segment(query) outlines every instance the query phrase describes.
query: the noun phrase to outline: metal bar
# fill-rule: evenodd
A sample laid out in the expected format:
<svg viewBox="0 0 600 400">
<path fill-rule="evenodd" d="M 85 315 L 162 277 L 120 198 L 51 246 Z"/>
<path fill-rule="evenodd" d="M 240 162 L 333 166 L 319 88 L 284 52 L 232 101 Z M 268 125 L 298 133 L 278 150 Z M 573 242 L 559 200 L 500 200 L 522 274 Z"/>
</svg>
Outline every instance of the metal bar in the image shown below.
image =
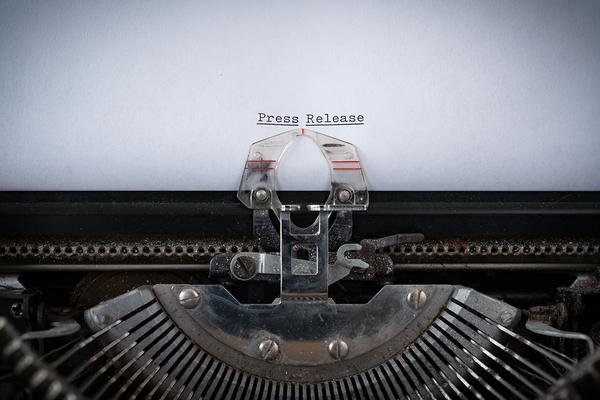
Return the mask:
<svg viewBox="0 0 600 400">
<path fill-rule="evenodd" d="M 82 272 L 109 271 L 191 271 L 209 273 L 209 264 L 5 264 L 0 266 L 0 270 L 4 273 L 13 273 L 40 271 Z"/>
<path fill-rule="evenodd" d="M 196 235 L 252 235 L 252 212 L 243 206 L 232 191 L 197 192 L 121 192 L 117 191 L 63 192 L 7 192 L 0 193 L 0 235 L 16 236 L 65 235 L 83 236 L 92 235 Z M 421 232 L 427 236 L 438 235 L 506 235 L 598 236 L 600 228 L 600 192 L 370 192 L 370 211 L 353 215 L 354 234 L 362 236 L 384 236 L 402 232 Z M 279 196 L 288 196 L 301 203 L 314 196 L 315 192 L 294 192 L 288 195 L 283 192 Z"/>
<path fill-rule="evenodd" d="M 394 272 L 424 272 L 446 270 L 458 271 L 481 270 L 526 271 L 564 271 L 593 272 L 598 268 L 598 264 L 569 263 L 571 264 L 533 263 L 425 263 L 421 264 L 394 264 Z M 102 271 L 182 271 L 209 272 L 209 264 L 2 264 L 0 270 L 4 273 L 15 273 L 39 271 L 85 272 Z"/>
<path fill-rule="evenodd" d="M 525 326 L 529 330 L 533 332 L 538 334 L 543 335 L 562 338 L 583 340 L 586 342 L 587 350 L 587 354 L 590 355 L 594 352 L 594 343 L 590 337 L 582 333 L 576 332 L 563 331 L 538 321 L 527 321 Z"/>
<path fill-rule="evenodd" d="M 461 270 L 467 271 L 474 270 L 532 271 L 576 271 L 593 272 L 598 268 L 598 264 L 571 263 L 567 264 L 541 263 L 421 263 L 419 264 L 395 264 L 394 267 L 395 272 L 433 271 L 448 270 L 456 271 Z"/>
</svg>

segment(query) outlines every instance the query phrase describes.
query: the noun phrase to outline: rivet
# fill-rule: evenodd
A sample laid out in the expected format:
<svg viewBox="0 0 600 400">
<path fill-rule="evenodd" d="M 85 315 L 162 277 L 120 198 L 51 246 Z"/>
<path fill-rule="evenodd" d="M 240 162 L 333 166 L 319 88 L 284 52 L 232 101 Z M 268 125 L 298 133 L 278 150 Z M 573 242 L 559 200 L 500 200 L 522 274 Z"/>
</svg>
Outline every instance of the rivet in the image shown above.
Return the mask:
<svg viewBox="0 0 600 400">
<path fill-rule="evenodd" d="M 342 340 L 337 339 L 333 341 L 328 345 L 328 351 L 331 357 L 336 360 L 340 360 L 346 358 L 349 352 L 348 344 Z"/>
<path fill-rule="evenodd" d="M 268 198 L 268 193 L 265 189 L 259 188 L 261 189 L 256 190 L 254 194 L 254 199 L 259 202 L 265 202 Z"/>
<path fill-rule="evenodd" d="M 346 152 L 345 154 L 345 158 L 347 159 L 351 159 L 353 156 L 351 152 Z"/>
<path fill-rule="evenodd" d="M 351 197 L 351 195 L 350 191 L 346 189 L 343 189 L 338 192 L 338 196 L 337 196 L 339 201 L 344 203 L 349 201 Z"/>
<path fill-rule="evenodd" d="M 186 308 L 190 309 L 195 307 L 199 303 L 200 299 L 198 292 L 196 290 L 189 288 L 182 290 L 179 294 L 179 300 L 181 305 Z"/>
<path fill-rule="evenodd" d="M 261 153 L 257 151 L 258 152 L 256 152 L 252 155 L 256 158 L 260 158 L 262 155 Z"/>
<path fill-rule="evenodd" d="M 407 301 L 409 305 L 413 308 L 418 309 L 424 307 L 427 302 L 427 297 L 426 293 L 422 290 L 418 288 L 411 290 L 407 296 Z"/>
<path fill-rule="evenodd" d="M 279 353 L 279 348 L 278 343 L 271 339 L 266 339 L 261 342 L 258 347 L 258 353 L 260 357 L 264 360 L 271 360 L 275 358 Z"/>
</svg>

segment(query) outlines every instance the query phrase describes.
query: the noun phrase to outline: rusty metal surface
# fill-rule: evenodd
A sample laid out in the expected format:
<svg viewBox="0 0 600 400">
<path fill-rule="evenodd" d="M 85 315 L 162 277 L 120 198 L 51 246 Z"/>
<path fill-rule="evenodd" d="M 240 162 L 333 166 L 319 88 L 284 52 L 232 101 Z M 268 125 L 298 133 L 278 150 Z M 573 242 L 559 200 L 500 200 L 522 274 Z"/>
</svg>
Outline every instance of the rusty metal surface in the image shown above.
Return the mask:
<svg viewBox="0 0 600 400">
<path fill-rule="evenodd" d="M 455 263 L 467 262 L 472 263 L 538 263 L 542 262 L 563 263 L 600 263 L 600 238 L 566 238 L 544 237 L 523 239 L 516 237 L 493 238 L 467 237 L 455 238 L 449 237 L 436 239 L 426 238 L 423 242 L 416 244 L 408 244 L 385 248 L 379 251 L 388 255 L 397 263 L 424 263 L 428 262 Z"/>
<path fill-rule="evenodd" d="M 90 238 L 54 236 L 52 237 L 0 237 L 0 264 L 23 263 L 45 263 L 120 264 L 124 263 L 141 264 L 208 264 L 214 255 L 221 254 L 232 254 L 249 251 L 258 252 L 262 250 L 255 241 L 246 239 L 242 237 L 231 238 L 225 237 L 132 237 L 96 237 Z"/>
<path fill-rule="evenodd" d="M 144 264 L 185 264 L 189 263 L 208 264 L 216 254 L 235 254 L 239 252 L 264 252 L 259 240 L 241 237 L 141 237 L 131 236 L 122 238 L 110 237 L 87 238 L 54 236 L 52 237 L 0 237 L 0 264 L 25 263 L 46 263 L 116 264 L 121 263 Z M 539 238 L 521 239 L 512 237 L 502 238 L 426 238 L 420 243 L 410 243 L 376 249 L 376 253 L 388 256 L 397 264 L 448 263 L 600 263 L 600 238 Z"/>
<path fill-rule="evenodd" d="M 175 284 L 188 284 L 209 283 L 207 281 L 192 275 L 186 272 L 140 271 L 123 271 L 119 272 L 94 272 L 86 274 L 79 283 L 74 290 L 69 301 L 69 307 L 77 312 L 81 312 L 102 302 L 119 296 L 138 287 L 146 285 L 152 285 L 164 283 Z"/>
</svg>

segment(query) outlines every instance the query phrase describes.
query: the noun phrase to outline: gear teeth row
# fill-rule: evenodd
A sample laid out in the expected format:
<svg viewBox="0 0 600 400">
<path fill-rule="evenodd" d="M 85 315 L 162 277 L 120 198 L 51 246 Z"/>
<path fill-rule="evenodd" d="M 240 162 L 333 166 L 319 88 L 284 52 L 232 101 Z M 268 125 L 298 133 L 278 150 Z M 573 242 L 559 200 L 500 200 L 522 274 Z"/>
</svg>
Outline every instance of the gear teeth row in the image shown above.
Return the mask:
<svg viewBox="0 0 600 400">
<path fill-rule="evenodd" d="M 195 239 L 180 239 L 165 243 L 146 241 L 82 241 L 78 239 L 68 240 L 58 243 L 41 239 L 21 241 L 14 241 L 0 238 L 0 262 L 10 263 L 19 262 L 61 262 L 84 263 L 90 262 L 109 263 L 125 262 L 140 263 L 156 262 L 175 263 L 197 262 L 208 263 L 215 255 L 224 254 L 233 255 L 240 252 L 264 252 L 263 248 L 255 241 Z M 422 243 L 401 245 L 379 249 L 377 253 L 389 255 L 395 263 L 400 263 L 438 260 L 448 262 L 459 262 L 467 258 L 471 262 L 489 262 L 491 258 L 495 262 L 534 262 L 538 260 L 545 262 L 551 259 L 556 262 L 600 262 L 600 243 L 594 239 L 587 240 L 579 239 L 566 240 L 562 239 L 543 239 L 526 241 L 481 239 L 459 240 L 443 239 L 441 240 L 426 240 Z"/>
</svg>

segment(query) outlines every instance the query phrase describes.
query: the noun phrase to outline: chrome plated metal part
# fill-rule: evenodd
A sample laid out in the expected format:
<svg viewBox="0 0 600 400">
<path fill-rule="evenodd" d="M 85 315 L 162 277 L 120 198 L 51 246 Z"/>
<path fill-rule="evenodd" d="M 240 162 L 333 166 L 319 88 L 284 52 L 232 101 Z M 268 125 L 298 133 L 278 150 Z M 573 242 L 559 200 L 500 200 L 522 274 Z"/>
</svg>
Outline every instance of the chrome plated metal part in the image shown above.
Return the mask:
<svg viewBox="0 0 600 400">
<path fill-rule="evenodd" d="M 255 143 L 251 146 L 238 191 L 238 197 L 247 207 L 257 210 L 272 209 L 280 220 L 280 288 L 282 301 L 298 301 L 320 299 L 326 299 L 329 285 L 349 274 L 349 268 L 352 264 L 363 267 L 363 263 L 344 262 L 341 256 L 338 270 L 332 273 L 333 280 L 329 278 L 328 258 L 329 236 L 329 216 L 332 211 L 340 211 L 365 210 L 368 205 L 368 194 L 366 184 L 356 150 L 352 144 L 303 128 L 286 132 Z M 311 226 L 304 228 L 297 227 L 291 220 L 291 213 L 302 209 L 301 205 L 286 205 L 281 203 L 277 195 L 276 186 L 276 170 L 282 156 L 292 141 L 299 136 L 305 136 L 311 138 L 321 150 L 330 168 L 331 178 L 331 189 L 327 201 L 322 205 L 310 204 L 306 206 L 307 210 L 317 212 L 317 217 Z M 264 258 L 256 260 L 245 256 L 234 256 L 231 265 L 231 274 L 239 280 L 251 280 L 261 268 L 257 266 Z M 313 265 L 292 260 L 293 247 L 298 245 L 313 245 L 316 249 L 316 259 Z M 272 264 L 265 269 L 263 264 L 262 271 L 276 271 Z M 302 273 L 298 273 L 304 267 L 314 267 Z"/>
<path fill-rule="evenodd" d="M 278 275 L 281 273 L 281 257 L 275 254 L 257 253 L 238 253 L 232 259 L 230 263 L 230 272 L 237 280 L 244 281 L 250 280 L 259 274 Z M 361 250 L 362 246 L 357 244 L 344 244 L 338 248 L 336 260 L 334 264 L 328 266 L 328 286 L 344 278 L 351 272 L 352 268 L 365 269 L 369 266 L 366 262 L 356 259 L 349 259 L 345 257 L 345 253 L 350 251 L 355 252 Z M 298 275 L 305 271 L 317 271 L 317 263 L 314 261 L 292 258 L 291 261 L 293 275 Z"/>
<path fill-rule="evenodd" d="M 345 358 L 348 356 L 349 350 L 348 344 L 344 341 L 339 339 L 335 339 L 329 343 L 328 347 L 328 351 L 331 357 L 336 360 L 340 360 Z"/>
<path fill-rule="evenodd" d="M 57 337 L 68 336 L 77 333 L 81 328 L 78 322 L 73 319 L 69 319 L 65 320 L 52 322 L 50 324 L 52 328 L 45 330 L 34 331 L 26 333 L 21 335 L 21 339 L 25 340 L 36 339 L 40 339 L 53 338 Z"/>
<path fill-rule="evenodd" d="M 319 212 L 314 224 L 307 228 L 298 228 L 292 223 L 290 212 L 282 210 L 280 216 L 280 235 L 281 247 L 280 251 L 281 261 L 281 277 L 280 281 L 281 299 L 286 300 L 313 299 L 317 298 L 326 299 L 328 290 L 328 212 Z M 294 273 L 292 265 L 292 257 L 293 245 L 312 245 L 316 247 L 316 262 L 314 273 L 298 275 Z"/>
<path fill-rule="evenodd" d="M 179 293 L 179 300 L 181 305 L 186 308 L 190 309 L 195 307 L 200 302 L 200 298 L 198 292 L 191 288 L 184 288 Z"/>
<path fill-rule="evenodd" d="M 279 345 L 275 340 L 271 339 L 265 339 L 259 343 L 258 348 L 258 354 L 260 358 L 267 361 L 275 359 L 279 353 Z"/>
<path fill-rule="evenodd" d="M 405 327 L 419 317 L 420 311 L 407 306 L 406 296 L 413 288 L 409 286 L 386 286 L 368 304 L 335 304 L 326 300 L 292 301 L 271 305 L 256 305 L 240 304 L 222 286 L 200 285 L 193 288 L 200 294 L 202 307 L 187 311 L 190 317 L 184 318 L 180 328 L 189 335 L 204 330 L 235 352 L 242 353 L 250 357 L 256 357 L 256 350 L 266 338 L 277 341 L 281 354 L 275 363 L 282 366 L 301 366 L 305 368 L 330 364 L 332 360 L 327 356 L 327 347 L 333 338 L 344 341 L 352 350 L 348 360 L 366 355 L 371 350 L 387 343 L 402 332 Z M 451 293 L 452 288 L 448 286 L 426 286 L 420 289 L 431 297 L 438 297 L 433 307 L 423 311 L 431 318 Z M 153 289 L 162 305 L 171 304 L 171 299 L 183 286 L 158 285 Z M 369 360 L 361 359 L 361 365 L 369 365 Z M 252 368 L 260 372 L 260 364 Z"/>
<path fill-rule="evenodd" d="M 560 330 L 554 327 L 544 323 L 536 321 L 527 321 L 525 325 L 526 328 L 531 331 L 538 334 L 548 336 L 569 339 L 583 340 L 586 344 L 587 351 L 588 355 L 593 354 L 595 348 L 594 343 L 589 336 L 579 332 L 571 332 Z"/>
<path fill-rule="evenodd" d="M 407 298 L 407 302 L 411 307 L 415 309 L 419 309 L 421 308 L 426 304 L 427 300 L 427 294 L 423 290 L 419 288 L 415 288 L 408 293 Z"/>
</svg>

